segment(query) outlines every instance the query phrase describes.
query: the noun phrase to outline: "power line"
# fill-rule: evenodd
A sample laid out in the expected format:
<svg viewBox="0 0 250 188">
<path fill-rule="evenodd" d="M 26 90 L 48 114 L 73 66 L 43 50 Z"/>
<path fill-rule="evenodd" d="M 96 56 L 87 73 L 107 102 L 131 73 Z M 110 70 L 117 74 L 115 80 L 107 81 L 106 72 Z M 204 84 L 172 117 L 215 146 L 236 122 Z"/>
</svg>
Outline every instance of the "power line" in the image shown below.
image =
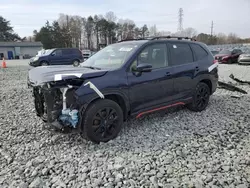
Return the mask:
<svg viewBox="0 0 250 188">
<path fill-rule="evenodd" d="M 180 8 L 178 14 L 178 29 L 177 30 L 181 32 L 182 30 L 183 32 L 183 19 L 184 13 L 183 15 L 183 10 L 184 9 Z"/>
</svg>

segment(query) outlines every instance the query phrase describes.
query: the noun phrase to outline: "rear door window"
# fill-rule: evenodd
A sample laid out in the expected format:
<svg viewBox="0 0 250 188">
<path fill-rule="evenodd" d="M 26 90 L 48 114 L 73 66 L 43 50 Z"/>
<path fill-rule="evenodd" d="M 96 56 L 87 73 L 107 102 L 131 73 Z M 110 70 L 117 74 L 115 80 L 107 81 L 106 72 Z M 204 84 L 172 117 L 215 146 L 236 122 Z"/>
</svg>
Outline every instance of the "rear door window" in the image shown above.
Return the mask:
<svg viewBox="0 0 250 188">
<path fill-rule="evenodd" d="M 180 65 L 182 65 L 194 62 L 193 55 L 191 48 L 189 45 L 190 44 L 182 43 L 176 43 L 172 42 L 168 44 L 170 52 L 171 58 L 171 62 L 173 66 Z"/>
<path fill-rule="evenodd" d="M 206 50 L 204 48 L 197 44 L 191 44 L 191 46 L 193 50 L 196 57 L 196 60 L 200 60 L 208 56 L 208 54 Z"/>
<path fill-rule="evenodd" d="M 63 49 L 63 55 L 72 55 L 73 54 L 73 50 L 71 49 Z"/>
</svg>

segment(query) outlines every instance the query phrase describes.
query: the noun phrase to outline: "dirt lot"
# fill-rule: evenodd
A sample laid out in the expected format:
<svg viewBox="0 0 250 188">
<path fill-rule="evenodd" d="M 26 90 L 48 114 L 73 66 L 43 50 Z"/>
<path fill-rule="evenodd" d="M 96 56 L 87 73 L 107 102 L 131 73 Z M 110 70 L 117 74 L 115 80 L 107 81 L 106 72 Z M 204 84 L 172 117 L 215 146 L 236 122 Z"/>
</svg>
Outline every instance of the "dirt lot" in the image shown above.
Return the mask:
<svg viewBox="0 0 250 188">
<path fill-rule="evenodd" d="M 244 188 L 250 186 L 250 128 L 249 124 L 250 94 L 244 95 L 240 98 L 232 98 L 231 95 L 239 94 L 220 89 L 212 96 L 209 106 L 206 110 L 200 113 L 194 113 L 185 109 L 172 110 L 166 114 L 162 113 L 151 115 L 138 120 L 133 119 L 126 123 L 118 138 L 105 144 L 96 145 L 83 139 L 77 133 L 64 134 L 51 131 L 35 114 L 31 91 L 27 89 L 26 83 L 28 66 L 25 61 L 16 61 L 12 63 L 7 61 L 8 69 L 0 69 L 0 187 L 71 187 L 186 187 L 235 187 Z M 220 65 L 219 72 L 221 80 L 233 81 L 228 78 L 230 73 L 244 80 L 250 80 L 250 66 L 226 65 Z M 250 86 L 239 86 L 246 90 L 250 93 Z"/>
</svg>

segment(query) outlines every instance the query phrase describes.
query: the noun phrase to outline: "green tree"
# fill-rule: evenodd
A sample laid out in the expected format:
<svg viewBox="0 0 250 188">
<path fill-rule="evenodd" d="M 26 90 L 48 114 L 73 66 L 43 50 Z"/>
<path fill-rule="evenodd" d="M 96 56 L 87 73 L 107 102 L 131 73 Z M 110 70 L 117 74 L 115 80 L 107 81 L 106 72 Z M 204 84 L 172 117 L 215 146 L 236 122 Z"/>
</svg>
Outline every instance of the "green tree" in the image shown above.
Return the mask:
<svg viewBox="0 0 250 188">
<path fill-rule="evenodd" d="M 55 47 L 55 45 L 53 39 L 52 32 L 53 34 L 53 28 L 48 21 L 47 21 L 45 25 L 46 26 L 43 26 L 40 30 L 35 36 L 35 41 L 41 41 L 45 49 L 50 49 Z"/>
<path fill-rule="evenodd" d="M 21 38 L 17 35 L 19 34 L 14 33 L 13 28 L 10 24 L 10 21 L 8 21 L 4 18 L 1 15 L 0 17 L 0 41 L 10 41 L 21 40 Z"/>
</svg>

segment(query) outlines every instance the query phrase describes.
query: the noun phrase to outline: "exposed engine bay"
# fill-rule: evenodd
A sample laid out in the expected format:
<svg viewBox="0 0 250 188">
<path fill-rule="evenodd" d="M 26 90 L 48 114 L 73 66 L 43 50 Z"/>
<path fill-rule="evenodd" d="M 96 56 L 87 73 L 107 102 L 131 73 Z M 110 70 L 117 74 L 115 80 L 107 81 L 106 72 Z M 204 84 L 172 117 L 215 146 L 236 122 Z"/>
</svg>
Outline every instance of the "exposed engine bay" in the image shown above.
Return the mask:
<svg viewBox="0 0 250 188">
<path fill-rule="evenodd" d="M 35 107 L 37 115 L 44 121 L 49 123 L 60 129 L 64 127 L 69 127 L 76 128 L 78 124 L 79 120 L 79 111 L 80 105 L 78 104 L 74 94 L 78 86 L 66 85 L 62 85 L 58 86 L 58 82 L 55 87 L 52 82 L 48 84 L 44 84 L 43 86 L 39 86 L 33 87 L 33 91 Z"/>
<path fill-rule="evenodd" d="M 81 112 L 83 112 L 83 104 L 79 104 L 79 101 L 77 100 L 76 91 L 80 88 L 87 86 L 89 86 L 90 90 L 93 90 L 88 92 L 95 92 L 99 97 L 104 98 L 102 94 L 95 86 L 92 82 L 88 81 L 88 79 L 104 75 L 107 71 L 81 67 L 59 66 L 50 66 L 46 67 L 39 67 L 29 70 L 29 74 L 27 80 L 28 87 L 31 87 L 33 90 L 33 94 L 36 113 L 43 121 L 48 123 L 59 129 L 64 129 L 65 127 L 78 128 L 78 125 L 81 121 Z M 85 91 L 88 91 L 87 87 L 86 90 Z"/>
</svg>

